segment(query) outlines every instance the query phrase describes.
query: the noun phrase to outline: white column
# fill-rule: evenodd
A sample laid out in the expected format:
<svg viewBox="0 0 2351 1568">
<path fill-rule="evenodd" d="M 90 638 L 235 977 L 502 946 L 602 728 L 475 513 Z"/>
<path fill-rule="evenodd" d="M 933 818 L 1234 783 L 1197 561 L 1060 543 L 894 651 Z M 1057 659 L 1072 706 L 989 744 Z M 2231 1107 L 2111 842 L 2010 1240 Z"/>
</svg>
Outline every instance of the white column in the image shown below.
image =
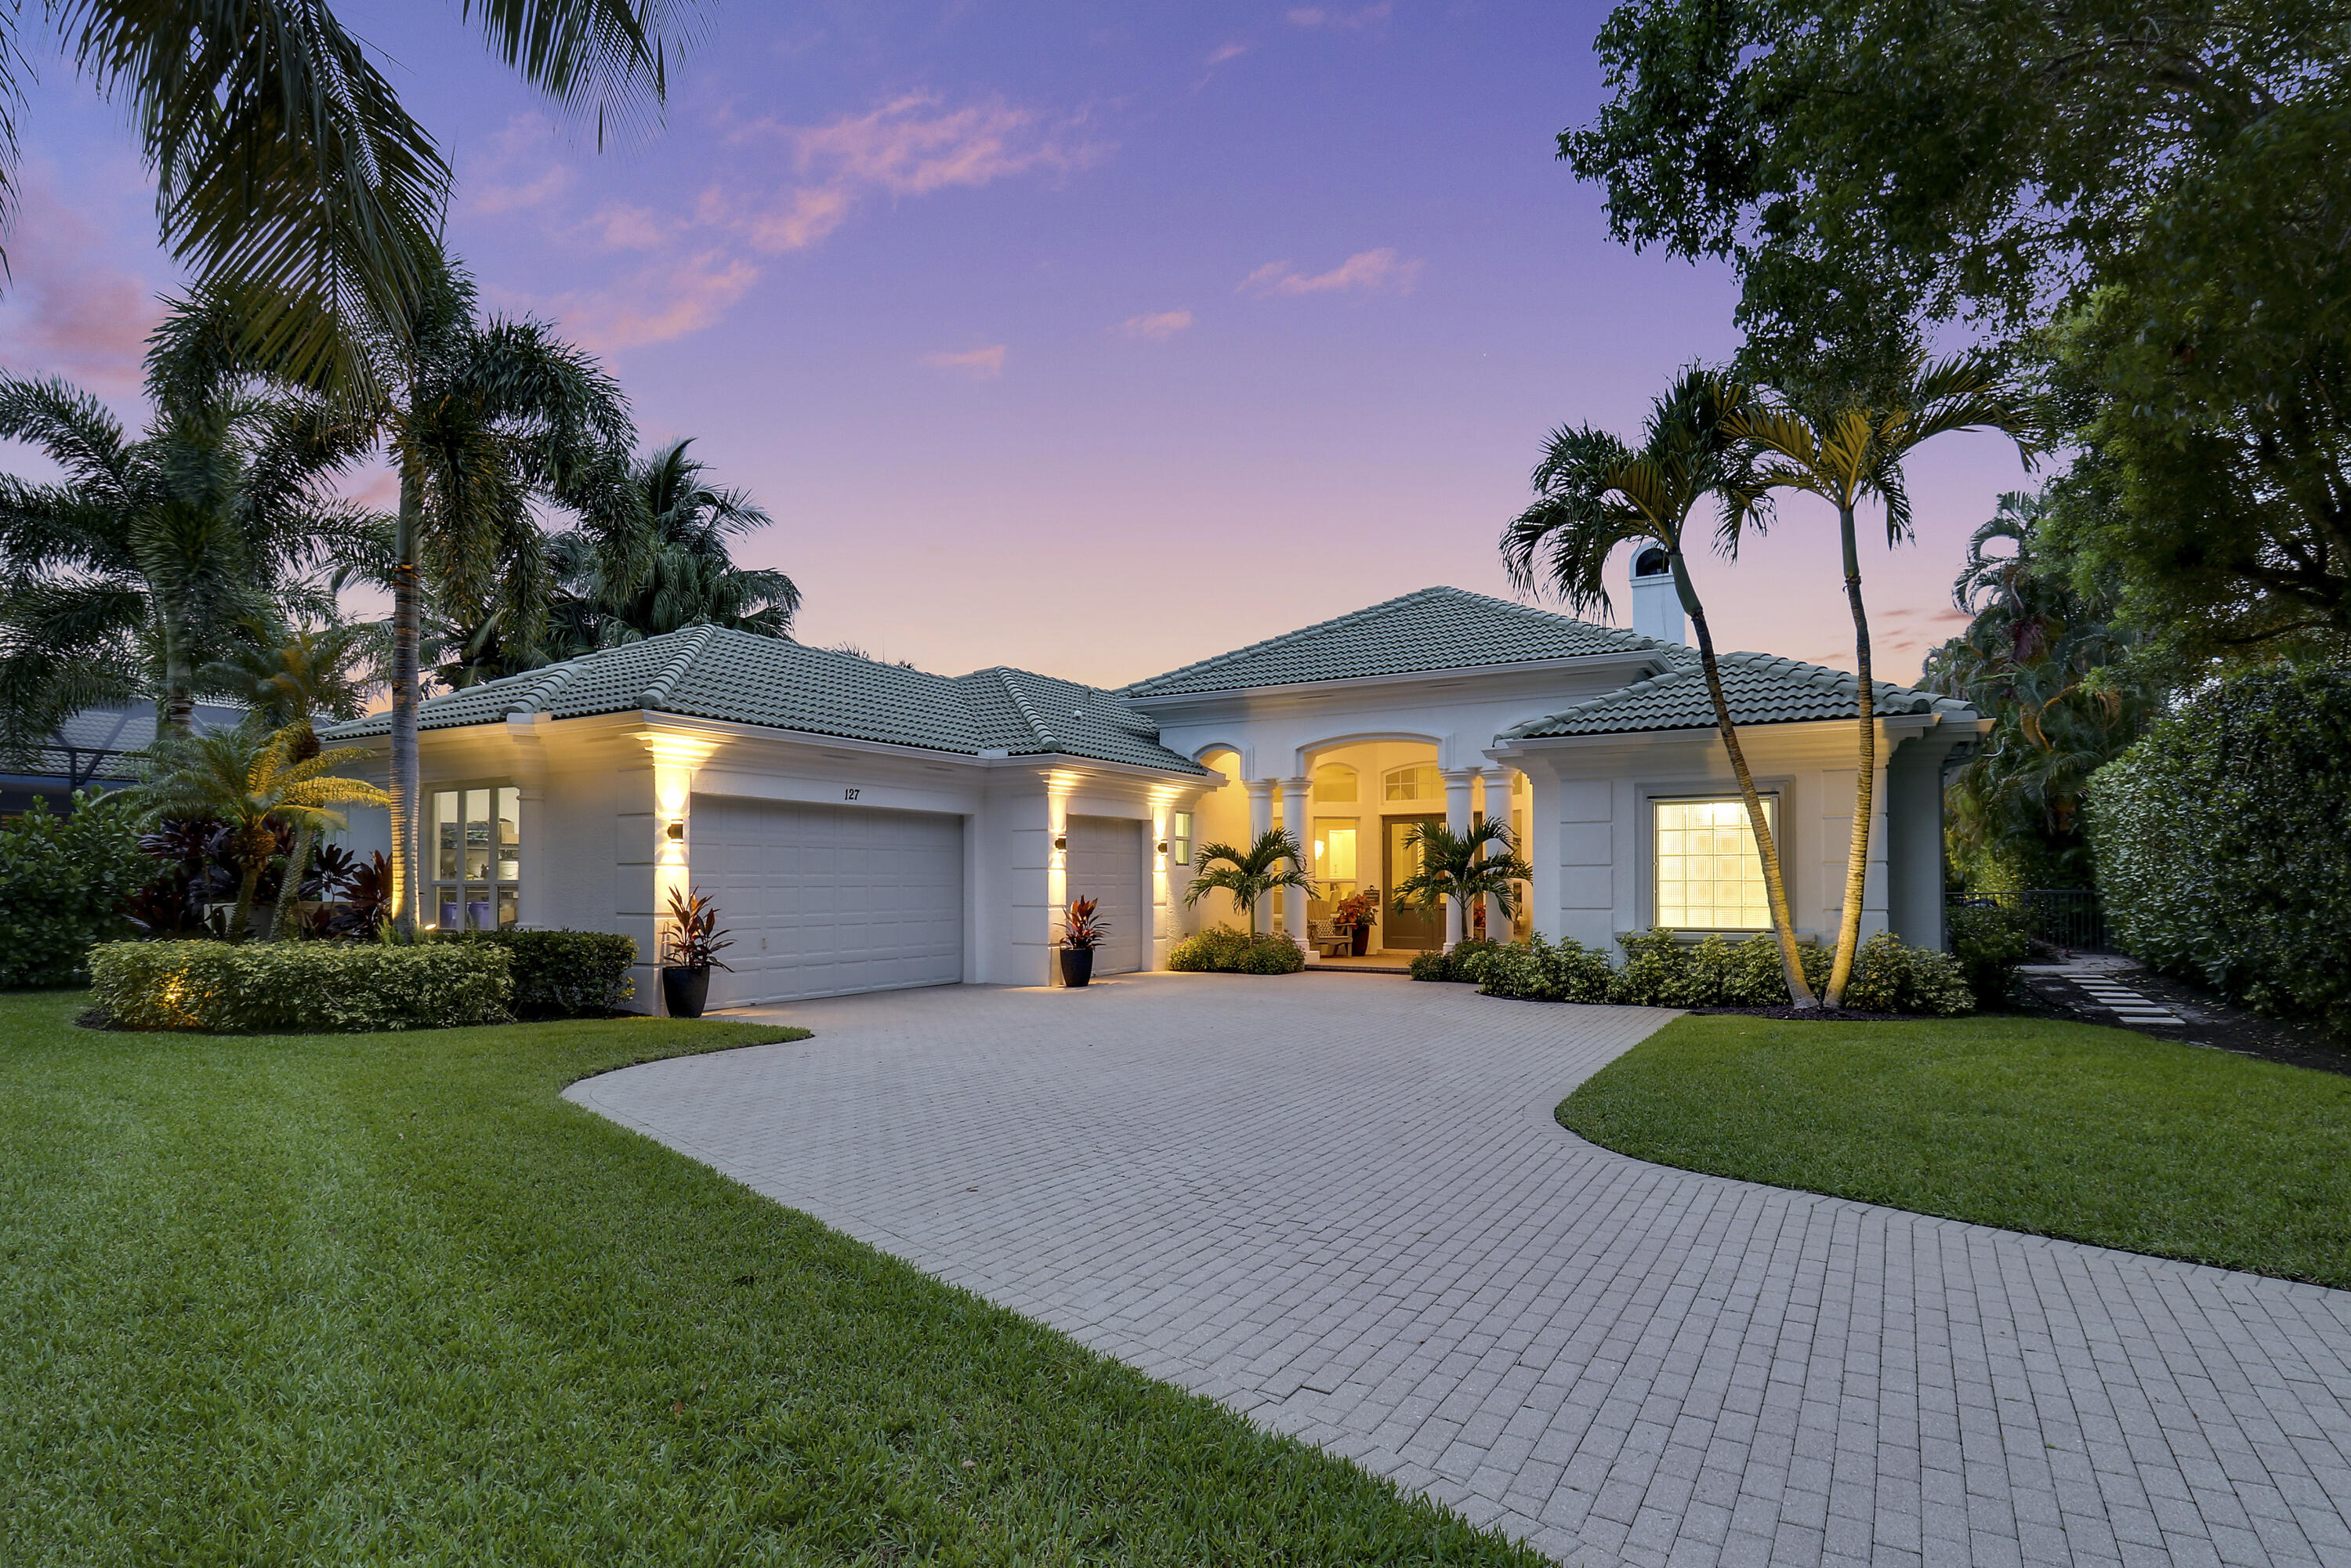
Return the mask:
<svg viewBox="0 0 2351 1568">
<path fill-rule="evenodd" d="M 1311 778 L 1298 777 L 1281 780 L 1284 800 L 1284 824 L 1295 837 L 1301 852 L 1301 868 L 1312 873 L 1311 805 Z M 1310 962 L 1317 956 L 1308 940 L 1308 895 L 1303 890 L 1291 888 L 1282 890 L 1284 929 L 1306 952 Z"/>
<path fill-rule="evenodd" d="M 1471 826 L 1471 784 L 1479 770 L 1473 768 L 1450 768 L 1440 770 L 1447 792 L 1447 820 L 1448 829 L 1457 835 L 1468 832 Z M 1448 898 L 1446 903 L 1445 950 L 1449 951 L 1462 940 L 1465 934 L 1466 913 L 1459 899 Z"/>
<path fill-rule="evenodd" d="M 1249 799 L 1249 842 L 1238 846 L 1246 851 L 1272 826 L 1272 797 L 1278 787 L 1274 779 L 1249 780 L 1246 785 Z M 1270 906 L 1260 909 L 1263 918 L 1270 925 L 1275 911 Z M 1239 916 L 1244 925 L 1249 924 L 1249 917 L 1244 914 Z"/>
<path fill-rule="evenodd" d="M 1479 769 L 1480 810 L 1488 823 L 1499 823 L 1507 831 L 1510 817 L 1509 773 L 1499 768 Z M 1510 935 L 1509 918 L 1504 913 L 1499 897 L 1489 894 L 1485 900 L 1486 936 L 1496 941 L 1509 941 Z"/>
</svg>

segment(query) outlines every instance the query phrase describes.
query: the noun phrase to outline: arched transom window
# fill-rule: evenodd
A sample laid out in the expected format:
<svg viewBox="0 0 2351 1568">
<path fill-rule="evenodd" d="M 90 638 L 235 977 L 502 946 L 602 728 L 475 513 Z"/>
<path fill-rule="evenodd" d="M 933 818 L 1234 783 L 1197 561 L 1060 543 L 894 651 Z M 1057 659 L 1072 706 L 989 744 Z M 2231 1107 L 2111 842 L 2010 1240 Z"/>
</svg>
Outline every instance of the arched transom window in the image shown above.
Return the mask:
<svg viewBox="0 0 2351 1568">
<path fill-rule="evenodd" d="M 1387 770 L 1383 777 L 1383 797 L 1385 801 L 1395 802 L 1442 801 L 1445 797 L 1444 785 L 1437 769 L 1432 765 L 1415 765 Z"/>
</svg>

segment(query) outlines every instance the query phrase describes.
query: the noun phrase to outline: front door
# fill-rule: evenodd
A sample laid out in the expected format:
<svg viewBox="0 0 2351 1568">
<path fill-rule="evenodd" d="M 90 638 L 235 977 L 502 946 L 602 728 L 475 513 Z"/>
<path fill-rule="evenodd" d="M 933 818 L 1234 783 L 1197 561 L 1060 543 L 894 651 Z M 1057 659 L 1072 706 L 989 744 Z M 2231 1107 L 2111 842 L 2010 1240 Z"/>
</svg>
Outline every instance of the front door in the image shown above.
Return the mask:
<svg viewBox="0 0 2351 1568">
<path fill-rule="evenodd" d="M 1440 816 L 1419 818 L 1388 818 L 1384 820 L 1384 929 L 1378 945 L 1388 949 L 1437 950 L 1443 946 L 1444 919 L 1442 906 L 1428 908 L 1401 902 L 1393 890 L 1419 872 L 1421 861 L 1418 846 L 1406 842 L 1407 837 L 1418 826 L 1444 821 Z"/>
</svg>

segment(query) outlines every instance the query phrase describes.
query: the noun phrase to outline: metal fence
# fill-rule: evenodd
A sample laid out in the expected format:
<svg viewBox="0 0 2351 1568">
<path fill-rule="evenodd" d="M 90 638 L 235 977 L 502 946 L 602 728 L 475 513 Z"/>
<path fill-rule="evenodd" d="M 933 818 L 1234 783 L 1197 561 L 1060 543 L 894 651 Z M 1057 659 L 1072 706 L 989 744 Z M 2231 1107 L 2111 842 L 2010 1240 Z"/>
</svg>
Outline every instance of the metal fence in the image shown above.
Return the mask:
<svg viewBox="0 0 2351 1568">
<path fill-rule="evenodd" d="M 2095 890 L 2051 889 L 1990 893 L 1947 892 L 1946 904 L 1951 908 L 1996 906 L 2021 914 L 2029 935 L 2049 945 L 2071 951 L 2109 952 L 2105 920 Z"/>
</svg>

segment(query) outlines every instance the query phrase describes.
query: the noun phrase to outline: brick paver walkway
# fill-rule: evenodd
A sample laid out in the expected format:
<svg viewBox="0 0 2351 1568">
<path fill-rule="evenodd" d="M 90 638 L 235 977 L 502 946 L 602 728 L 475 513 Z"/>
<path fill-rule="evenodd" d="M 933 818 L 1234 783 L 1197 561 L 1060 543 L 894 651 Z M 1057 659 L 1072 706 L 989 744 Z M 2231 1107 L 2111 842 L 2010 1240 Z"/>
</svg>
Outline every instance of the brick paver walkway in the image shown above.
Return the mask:
<svg viewBox="0 0 2351 1568">
<path fill-rule="evenodd" d="M 1593 1147 L 1558 1127 L 1552 1109 L 1575 1083 L 1664 1021 L 1659 1012 L 1500 1002 L 1460 988 L 1311 973 L 1293 978 L 1140 976 L 1076 992 L 945 988 L 794 1006 L 814 1040 L 644 1065 L 582 1082 L 573 1097 L 919 1267 L 1435 1496 L 1573 1563 L 2351 1563 L 2351 1295 L 1665 1169 Z"/>
</svg>

